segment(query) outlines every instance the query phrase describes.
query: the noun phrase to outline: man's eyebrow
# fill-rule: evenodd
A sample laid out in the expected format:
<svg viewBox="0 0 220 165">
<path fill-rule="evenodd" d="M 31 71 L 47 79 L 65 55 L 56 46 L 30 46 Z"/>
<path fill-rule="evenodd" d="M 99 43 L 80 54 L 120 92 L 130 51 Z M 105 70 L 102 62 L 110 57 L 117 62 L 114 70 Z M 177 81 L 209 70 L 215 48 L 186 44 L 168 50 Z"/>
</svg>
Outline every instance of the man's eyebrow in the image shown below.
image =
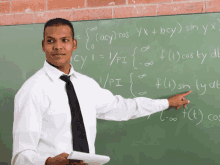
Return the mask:
<svg viewBox="0 0 220 165">
<path fill-rule="evenodd" d="M 45 38 L 49 38 L 56 39 L 52 37 L 50 37 L 52 36 L 48 36 Z M 60 37 L 63 38 L 72 38 L 67 36 L 66 36 L 64 37 Z"/>
</svg>

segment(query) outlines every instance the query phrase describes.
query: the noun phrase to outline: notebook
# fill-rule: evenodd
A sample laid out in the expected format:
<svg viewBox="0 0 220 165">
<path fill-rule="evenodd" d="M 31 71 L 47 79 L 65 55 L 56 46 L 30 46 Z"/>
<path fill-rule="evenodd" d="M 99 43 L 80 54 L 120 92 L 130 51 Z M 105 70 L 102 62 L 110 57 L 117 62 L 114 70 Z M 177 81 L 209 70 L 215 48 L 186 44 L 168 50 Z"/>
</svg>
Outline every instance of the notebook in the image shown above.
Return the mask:
<svg viewBox="0 0 220 165">
<path fill-rule="evenodd" d="M 83 162 L 88 164 L 91 165 L 102 165 L 107 163 L 108 161 L 109 163 L 110 158 L 109 156 L 101 155 L 87 153 L 75 151 L 74 151 L 70 153 L 67 159 L 83 160 Z"/>
</svg>

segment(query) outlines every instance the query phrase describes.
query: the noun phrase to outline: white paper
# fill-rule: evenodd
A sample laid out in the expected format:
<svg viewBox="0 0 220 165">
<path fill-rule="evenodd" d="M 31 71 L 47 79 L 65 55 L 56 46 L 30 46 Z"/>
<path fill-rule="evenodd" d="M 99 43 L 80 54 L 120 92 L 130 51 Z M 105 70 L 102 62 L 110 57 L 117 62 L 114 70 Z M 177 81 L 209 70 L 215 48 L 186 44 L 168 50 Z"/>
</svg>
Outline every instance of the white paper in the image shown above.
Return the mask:
<svg viewBox="0 0 220 165">
<path fill-rule="evenodd" d="M 70 153 L 67 159 L 83 160 L 84 163 L 88 163 L 90 165 L 102 165 L 107 163 L 108 161 L 109 163 L 110 158 L 109 156 L 101 155 L 87 153 L 75 151 L 74 151 Z"/>
</svg>

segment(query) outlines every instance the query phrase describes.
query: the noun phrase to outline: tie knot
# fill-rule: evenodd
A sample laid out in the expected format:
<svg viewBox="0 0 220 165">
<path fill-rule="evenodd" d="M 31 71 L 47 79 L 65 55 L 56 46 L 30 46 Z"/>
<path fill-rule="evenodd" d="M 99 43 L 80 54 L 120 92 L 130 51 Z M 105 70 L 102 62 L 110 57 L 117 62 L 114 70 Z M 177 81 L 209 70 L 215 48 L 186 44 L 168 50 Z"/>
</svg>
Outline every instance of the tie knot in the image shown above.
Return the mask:
<svg viewBox="0 0 220 165">
<path fill-rule="evenodd" d="M 63 76 L 59 76 L 61 77 L 59 78 L 67 83 L 68 82 L 70 82 L 70 76 L 65 75 L 61 75 Z"/>
</svg>

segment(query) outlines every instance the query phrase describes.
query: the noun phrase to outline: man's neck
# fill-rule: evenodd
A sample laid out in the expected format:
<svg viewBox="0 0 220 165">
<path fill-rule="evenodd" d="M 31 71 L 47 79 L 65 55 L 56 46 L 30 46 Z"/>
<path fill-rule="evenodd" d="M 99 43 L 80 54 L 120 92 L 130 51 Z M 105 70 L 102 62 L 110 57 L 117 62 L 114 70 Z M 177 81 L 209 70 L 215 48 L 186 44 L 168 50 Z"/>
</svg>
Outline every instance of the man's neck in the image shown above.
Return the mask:
<svg viewBox="0 0 220 165">
<path fill-rule="evenodd" d="M 46 60 L 50 65 L 54 67 L 68 75 L 70 72 L 71 65 L 69 63 L 69 67 L 67 69 L 59 67 L 50 63 Z"/>
</svg>

